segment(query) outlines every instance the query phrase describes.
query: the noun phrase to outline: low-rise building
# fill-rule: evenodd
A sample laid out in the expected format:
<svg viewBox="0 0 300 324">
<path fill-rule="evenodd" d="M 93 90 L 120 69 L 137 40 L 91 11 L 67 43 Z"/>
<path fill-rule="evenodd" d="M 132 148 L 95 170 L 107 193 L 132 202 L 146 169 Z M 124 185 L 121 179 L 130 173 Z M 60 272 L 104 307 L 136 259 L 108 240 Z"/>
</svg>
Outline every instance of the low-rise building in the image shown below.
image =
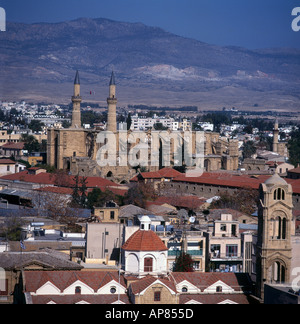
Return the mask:
<svg viewBox="0 0 300 324">
<path fill-rule="evenodd" d="M 44 270 L 57 271 L 63 271 L 80 270 L 83 268 L 79 264 L 69 261 L 68 257 L 63 254 L 48 250 L 47 251 L 31 252 L 6 252 L 0 253 L 0 304 L 22 303 L 24 298 L 22 290 L 22 272 L 28 270 L 34 270 L 33 273 L 37 274 L 40 269 L 42 274 Z"/>
<path fill-rule="evenodd" d="M 238 221 L 234 220 L 231 214 L 222 214 L 220 220 L 215 220 L 212 229 L 205 234 L 208 240 L 208 248 L 207 261 L 209 265 L 210 271 L 225 272 L 244 272 L 246 268 L 251 272 L 251 266 L 249 270 L 249 261 L 251 264 L 252 254 L 248 252 L 249 245 L 245 244 L 248 243 L 252 244 L 252 237 L 251 233 L 246 233 L 249 235 L 240 235 L 240 226 Z M 250 250 L 251 252 L 251 245 Z"/>
<path fill-rule="evenodd" d="M 249 304 L 257 302 L 252 297 L 252 284 L 247 274 L 220 273 L 171 273 L 162 277 L 152 276 L 148 275 L 142 278 L 124 275 L 117 272 L 97 271 L 23 271 L 23 279 L 24 295 L 23 299 L 25 304 L 144 304 L 158 305 L 167 304 L 171 305 L 186 304 Z"/>
<path fill-rule="evenodd" d="M 18 173 L 24 171 L 26 167 L 24 164 L 17 162 L 13 161 L 10 159 L 0 159 L 0 176 L 3 176 Z"/>
</svg>

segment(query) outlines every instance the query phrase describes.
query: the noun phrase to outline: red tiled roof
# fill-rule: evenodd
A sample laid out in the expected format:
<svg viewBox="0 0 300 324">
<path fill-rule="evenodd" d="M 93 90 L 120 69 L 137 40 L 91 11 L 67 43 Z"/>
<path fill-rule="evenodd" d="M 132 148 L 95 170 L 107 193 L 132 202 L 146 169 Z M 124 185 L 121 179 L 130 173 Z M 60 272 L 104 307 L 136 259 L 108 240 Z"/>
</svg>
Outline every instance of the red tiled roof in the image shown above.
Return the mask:
<svg viewBox="0 0 300 324">
<path fill-rule="evenodd" d="M 15 174 L 8 175 L 0 178 L 0 179 L 13 181 L 17 181 L 26 182 L 43 184 L 50 185 L 54 185 L 54 180 L 53 175 L 52 175 L 48 173 L 41 173 L 36 175 L 34 174 L 28 174 L 30 173 L 26 170 Z"/>
<path fill-rule="evenodd" d="M 164 251 L 168 250 L 168 249 L 159 237 L 152 231 L 151 230 L 147 231 L 141 230 L 139 230 L 133 234 L 125 243 L 122 248 L 123 250 L 130 251 Z"/>
<path fill-rule="evenodd" d="M 24 142 L 14 143 L 9 142 L 3 145 L 2 146 L 3 149 L 7 149 L 8 151 L 8 149 L 23 150 L 24 148 L 25 143 Z"/>
<path fill-rule="evenodd" d="M 9 159 L 0 159 L 0 164 L 3 165 L 12 164 L 16 164 L 16 162 Z"/>
<path fill-rule="evenodd" d="M 11 181 L 16 181 L 41 184 L 47 187 L 45 188 L 39 189 L 44 192 L 49 192 L 68 195 L 72 194 L 75 185 L 74 176 L 66 176 L 66 180 L 64 183 L 60 184 L 57 183 L 57 178 L 54 174 L 46 173 L 34 174 L 30 174 L 27 170 L 19 173 L 8 175 L 0 178 L 1 179 Z M 103 192 L 107 190 L 117 195 L 125 196 L 128 191 L 128 188 L 110 181 L 106 179 L 99 177 L 87 177 L 87 191 L 90 192 L 93 188 L 98 188 Z"/>
<path fill-rule="evenodd" d="M 56 295 L 50 296 L 45 296 L 41 295 L 37 296 L 31 296 L 33 305 L 44 305 L 50 303 L 54 303 L 60 305 L 72 305 L 77 304 L 83 302 L 94 305 L 109 305 L 115 303 L 119 301 L 125 304 L 131 304 L 128 295 L 120 295 L 119 298 L 117 294 L 105 295 L 83 295 L 74 295 L 54 296 Z"/>
<path fill-rule="evenodd" d="M 155 282 L 158 280 L 169 288 L 176 293 L 176 287 L 173 281 L 171 281 L 167 279 L 159 278 L 159 279 L 149 275 L 144 278 L 131 283 L 131 290 L 133 294 L 138 294 L 140 293 L 149 287 Z"/>
<path fill-rule="evenodd" d="M 35 189 L 35 191 L 46 192 L 55 193 L 59 194 L 72 195 L 73 191 L 73 189 L 72 188 L 58 187 L 45 187 L 43 188 Z"/>
<path fill-rule="evenodd" d="M 244 290 L 249 291 L 251 287 L 251 283 L 249 278 L 247 274 L 243 273 L 222 273 L 212 272 L 200 273 L 196 272 L 188 273 L 182 273 L 184 272 L 178 273 L 174 272 L 172 275 L 177 283 L 178 285 L 183 281 L 187 280 L 192 284 L 203 291 L 214 284 L 219 280 L 232 288 L 236 292 L 240 292 Z"/>
<path fill-rule="evenodd" d="M 27 170 L 22 172 L 2 177 L 1 178 L 1 179 L 14 181 L 20 181 L 33 183 L 48 184 L 55 185 L 57 179 L 55 174 L 47 173 L 45 172 L 37 174 L 29 173 L 28 170 Z M 117 185 L 105 179 L 101 178 L 95 178 L 98 179 L 92 178 L 88 178 L 87 181 L 88 183 L 88 187 L 97 187 L 97 184 L 103 186 L 109 184 Z M 69 187 L 75 184 L 74 176 L 67 176 L 66 174 L 66 187 Z"/>
<path fill-rule="evenodd" d="M 199 295 L 193 294 L 183 294 L 185 295 L 180 295 L 179 300 L 179 304 L 186 304 L 186 303 L 194 301 L 202 304 L 206 304 L 208 305 L 224 303 L 225 302 L 230 301 L 234 303 L 242 305 L 245 304 L 247 305 L 254 302 L 254 299 L 250 299 L 249 296 L 242 294 L 197 294 Z"/>
<path fill-rule="evenodd" d="M 87 285 L 91 288 L 96 292 L 102 287 L 113 280 L 119 283 L 118 272 L 87 271 L 25 271 L 26 292 L 35 292 L 41 287 L 49 281 L 62 291 L 63 291 L 75 282 L 79 280 Z M 126 285 L 123 277 L 121 277 L 121 282 L 120 282 L 123 287 L 126 287 Z"/>
<path fill-rule="evenodd" d="M 193 209 L 201 206 L 205 203 L 205 199 L 202 199 L 196 196 L 186 196 L 168 197 L 162 196 L 155 200 L 155 203 L 160 205 L 164 204 L 168 204 L 176 207 L 189 208 Z"/>
<path fill-rule="evenodd" d="M 172 180 L 175 182 L 192 183 L 198 184 L 211 185 L 223 187 L 242 188 L 259 189 L 260 184 L 264 183 L 270 176 L 263 175 L 255 177 L 252 177 L 248 175 L 234 175 L 227 173 L 223 173 L 205 172 L 202 176 L 198 177 L 188 177 L 184 174 Z M 291 184 L 293 189 L 294 193 L 300 194 L 300 180 L 289 179 L 285 179 L 287 183 Z"/>
<path fill-rule="evenodd" d="M 178 171 L 172 168 L 164 168 L 158 171 L 158 172 L 162 177 L 167 178 L 173 178 L 183 174 Z"/>
<path fill-rule="evenodd" d="M 287 172 L 292 173 L 300 174 L 300 167 L 298 167 L 293 169 L 292 169 Z"/>
<path fill-rule="evenodd" d="M 158 171 L 150 172 L 143 172 L 139 174 L 143 177 L 141 178 L 148 179 L 158 179 L 165 178 L 172 179 L 181 175 L 183 174 L 179 172 L 174 169 L 166 167 Z M 138 181 L 138 176 L 140 176 L 138 175 L 131 179 L 131 181 L 135 182 Z"/>
</svg>

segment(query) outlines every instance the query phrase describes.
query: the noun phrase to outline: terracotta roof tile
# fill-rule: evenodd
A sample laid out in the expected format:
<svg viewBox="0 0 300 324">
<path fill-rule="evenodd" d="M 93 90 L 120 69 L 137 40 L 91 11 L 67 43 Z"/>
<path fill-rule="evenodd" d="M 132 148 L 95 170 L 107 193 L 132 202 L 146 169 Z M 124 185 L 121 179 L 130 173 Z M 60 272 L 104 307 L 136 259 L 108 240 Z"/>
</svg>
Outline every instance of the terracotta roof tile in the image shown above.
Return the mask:
<svg viewBox="0 0 300 324">
<path fill-rule="evenodd" d="M 39 304 L 44 305 L 50 303 L 60 304 L 65 305 L 70 305 L 80 303 L 82 302 L 95 305 L 105 304 L 107 305 L 119 302 L 118 301 L 118 295 L 76 295 L 54 296 L 32 296 L 32 303 L 37 305 Z M 120 302 L 126 304 L 130 304 L 130 301 L 127 295 L 120 295 Z"/>
<path fill-rule="evenodd" d="M 248 304 L 253 303 L 254 299 L 252 299 L 248 296 L 243 294 L 201 294 L 197 295 L 191 294 L 187 294 L 183 295 L 180 295 L 179 302 L 181 304 L 185 304 L 192 301 L 198 302 L 198 303 L 211 305 L 214 304 L 218 304 L 230 301 L 234 303 L 243 305 L 244 304 Z"/>
<path fill-rule="evenodd" d="M 2 146 L 3 149 L 7 149 L 10 150 L 8 149 L 22 150 L 24 149 L 25 143 L 23 142 L 15 143 L 9 142 L 3 145 Z"/>
<path fill-rule="evenodd" d="M 9 159 L 0 159 L 0 163 L 1 165 L 6 164 L 4 165 L 9 164 L 16 164 L 16 162 Z"/>
<path fill-rule="evenodd" d="M 224 173 L 205 172 L 202 176 L 198 177 L 188 177 L 184 174 L 172 180 L 175 182 L 190 183 L 196 184 L 213 185 L 222 187 L 243 188 L 249 188 L 258 190 L 261 184 L 271 177 L 269 176 L 260 176 L 254 177 L 247 175 L 235 175 Z M 293 191 L 295 193 L 300 194 L 300 180 L 289 179 L 285 179 L 286 182 L 292 185 Z"/>
<path fill-rule="evenodd" d="M 162 283 L 168 287 L 176 293 L 176 287 L 174 281 L 166 278 L 156 278 L 152 276 L 149 275 L 144 278 L 131 283 L 131 290 L 133 294 L 137 294 L 140 293 L 148 287 L 149 287 L 155 282 L 158 280 Z"/>
<path fill-rule="evenodd" d="M 162 241 L 153 231 L 148 231 L 140 230 L 136 232 L 125 242 L 125 243 L 122 248 L 123 250 L 132 251 L 164 251 L 168 250 L 168 249 Z"/>
<path fill-rule="evenodd" d="M 183 174 L 179 172 L 172 168 L 167 168 L 167 167 L 158 171 L 150 172 L 143 172 L 131 179 L 132 182 L 134 182 L 138 181 L 140 175 L 143 179 L 158 179 L 165 178 L 172 179 L 181 175 Z"/>
<path fill-rule="evenodd" d="M 49 281 L 62 291 L 63 291 L 75 282 L 79 280 L 87 285 L 91 288 L 96 292 L 97 290 L 113 280 L 119 283 L 118 272 L 112 272 L 108 274 L 107 272 L 95 271 L 25 271 L 26 292 L 35 292 L 42 286 Z M 125 282 L 123 277 L 121 277 L 121 282 L 120 282 L 123 287 L 126 287 Z"/>
<path fill-rule="evenodd" d="M 52 186 L 57 186 L 57 175 L 45 172 L 37 174 L 30 174 L 27 170 L 22 172 L 1 177 L 0 179 L 11 181 L 18 181 L 31 183 L 35 183 Z M 87 188 L 89 189 L 98 188 L 102 191 L 109 190 L 116 194 L 124 196 L 127 192 L 128 188 L 123 186 L 101 177 L 87 177 Z M 64 186 L 58 186 L 61 188 L 73 188 L 75 185 L 75 177 L 71 175 L 66 175 L 66 181 Z M 78 177 L 80 181 L 83 177 Z M 64 193 L 70 193 L 67 191 Z"/>
</svg>

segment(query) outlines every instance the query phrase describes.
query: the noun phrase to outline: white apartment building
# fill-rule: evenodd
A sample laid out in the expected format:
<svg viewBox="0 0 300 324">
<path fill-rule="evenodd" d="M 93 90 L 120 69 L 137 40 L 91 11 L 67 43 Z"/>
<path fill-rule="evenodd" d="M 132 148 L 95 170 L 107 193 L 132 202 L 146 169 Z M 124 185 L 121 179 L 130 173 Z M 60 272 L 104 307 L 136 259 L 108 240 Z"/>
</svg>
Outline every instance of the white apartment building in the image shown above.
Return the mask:
<svg viewBox="0 0 300 324">
<path fill-rule="evenodd" d="M 168 118 L 160 117 L 156 115 L 155 114 L 153 118 L 141 117 L 136 114 L 137 115 L 131 116 L 132 120 L 131 129 L 132 131 L 136 131 L 140 130 L 142 131 L 153 128 L 155 124 L 162 124 L 162 126 L 167 128 L 173 131 L 181 130 L 186 131 L 191 129 L 191 123 L 187 119 L 183 119 L 182 123 L 173 119 L 175 118 Z"/>
<path fill-rule="evenodd" d="M 199 127 L 200 125 L 204 132 L 205 131 L 209 131 L 213 132 L 214 130 L 214 124 L 207 122 L 201 122 L 197 124 L 199 125 Z"/>
</svg>

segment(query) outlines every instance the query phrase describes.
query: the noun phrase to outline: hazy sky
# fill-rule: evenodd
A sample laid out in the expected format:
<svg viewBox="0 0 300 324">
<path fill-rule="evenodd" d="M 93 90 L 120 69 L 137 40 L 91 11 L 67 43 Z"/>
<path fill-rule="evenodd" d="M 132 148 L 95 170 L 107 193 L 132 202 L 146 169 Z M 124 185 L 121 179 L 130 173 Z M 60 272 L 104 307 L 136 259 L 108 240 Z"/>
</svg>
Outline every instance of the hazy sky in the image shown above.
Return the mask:
<svg viewBox="0 0 300 324">
<path fill-rule="evenodd" d="M 147 25 L 160 27 L 175 34 L 200 40 L 208 43 L 220 45 L 232 45 L 250 48 L 283 47 L 295 47 L 300 48 L 300 32 L 294 32 L 290 26 L 294 18 L 291 14 L 293 8 L 300 7 L 300 0 L 47 0 L 0 0 L 0 4 L 6 11 L 8 21 L 31 23 L 36 22 L 57 22 L 76 19 L 80 17 L 99 18 L 108 18 L 114 20 L 130 22 L 141 22 Z"/>
</svg>

